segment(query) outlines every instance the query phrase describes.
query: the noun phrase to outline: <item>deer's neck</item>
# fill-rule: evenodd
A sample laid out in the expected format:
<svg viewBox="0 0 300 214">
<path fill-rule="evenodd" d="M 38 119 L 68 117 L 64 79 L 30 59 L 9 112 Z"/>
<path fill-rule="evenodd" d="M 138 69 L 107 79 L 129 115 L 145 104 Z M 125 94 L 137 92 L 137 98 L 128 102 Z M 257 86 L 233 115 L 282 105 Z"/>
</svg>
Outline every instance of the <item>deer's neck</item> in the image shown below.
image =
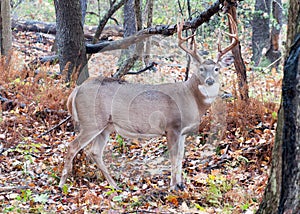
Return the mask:
<svg viewBox="0 0 300 214">
<path fill-rule="evenodd" d="M 207 110 L 218 95 L 219 91 L 219 83 L 216 83 L 211 86 L 207 86 L 200 82 L 200 81 L 197 77 L 193 75 L 186 83 L 188 87 L 192 93 L 198 106 L 199 111 L 200 113 Z"/>
</svg>

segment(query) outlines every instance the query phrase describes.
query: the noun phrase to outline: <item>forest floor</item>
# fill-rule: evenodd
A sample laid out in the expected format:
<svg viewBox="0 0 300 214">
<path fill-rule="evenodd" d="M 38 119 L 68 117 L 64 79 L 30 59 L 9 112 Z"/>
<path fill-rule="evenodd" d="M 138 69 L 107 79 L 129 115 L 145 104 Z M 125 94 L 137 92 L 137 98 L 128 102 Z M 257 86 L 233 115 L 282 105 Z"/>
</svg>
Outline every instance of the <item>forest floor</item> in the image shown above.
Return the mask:
<svg viewBox="0 0 300 214">
<path fill-rule="evenodd" d="M 222 70 L 222 91 L 233 95 L 225 99 L 219 98 L 203 118 L 199 128 L 200 132 L 187 137 L 183 165 L 183 175 L 186 187 L 184 191 L 169 191 L 170 165 L 165 137 L 143 140 L 128 140 L 114 134 L 110 137 L 105 153 L 105 161 L 112 175 L 117 181 L 122 189 L 118 190 L 111 188 L 98 170 L 96 166 L 84 152 L 80 152 L 74 160 L 73 173 L 62 190 L 57 189 L 63 165 L 63 159 L 69 143 L 75 138 L 71 121 L 42 136 L 42 134 L 63 120 L 68 116 L 65 104 L 72 87 L 65 84 L 60 75 L 56 75 L 59 65 L 34 67 L 29 66 L 32 60 L 42 55 L 51 55 L 52 37 L 44 34 L 20 33 L 14 35 L 14 51 L 8 60 L 1 59 L 0 94 L 2 98 L 1 102 L 0 131 L 0 213 L 248 213 L 254 213 L 261 201 L 268 176 L 275 133 L 278 109 L 280 100 L 282 72 L 275 69 L 254 72 L 251 68 L 251 64 L 247 63 L 250 100 L 244 101 L 238 99 L 236 75 L 232 68 Z M 128 76 L 125 80 L 146 83 L 153 83 L 183 81 L 185 73 L 185 64 L 184 59 L 176 45 L 172 45 L 172 39 L 161 41 L 161 46 L 156 48 L 153 60 L 157 62 L 156 71 L 147 71 L 139 75 Z M 88 64 L 91 75 L 101 75 L 110 76 L 116 69 L 120 51 L 94 55 Z M 246 63 L 250 61 L 250 51 L 246 48 L 243 52 Z"/>
</svg>

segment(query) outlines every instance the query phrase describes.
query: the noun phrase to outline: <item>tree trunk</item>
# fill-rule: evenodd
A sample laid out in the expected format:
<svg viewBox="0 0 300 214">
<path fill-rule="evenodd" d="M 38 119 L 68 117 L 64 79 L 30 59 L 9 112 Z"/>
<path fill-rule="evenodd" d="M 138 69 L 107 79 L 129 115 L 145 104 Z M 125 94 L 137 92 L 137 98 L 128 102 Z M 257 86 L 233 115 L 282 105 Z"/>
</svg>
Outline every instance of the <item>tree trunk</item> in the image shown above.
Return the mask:
<svg viewBox="0 0 300 214">
<path fill-rule="evenodd" d="M 82 19 L 81 17 L 82 26 L 84 26 L 86 13 L 87 9 L 87 0 L 80 0 L 81 8 Z"/>
<path fill-rule="evenodd" d="M 280 214 L 295 214 L 299 213 L 300 207 L 300 140 L 300 88 L 299 90 L 300 81 L 300 5 L 298 0 L 291 0 L 288 17 L 287 50 L 289 50 L 284 66 L 284 73 L 282 89 L 282 96 L 281 107 L 279 113 L 278 124 L 276 132 L 276 138 L 273 150 L 271 172 L 263 200 L 257 212 L 259 214 L 279 213 Z"/>
<path fill-rule="evenodd" d="M 83 29 L 82 22 L 82 16 L 81 11 L 80 0 L 55 0 L 56 19 L 57 25 L 57 32 L 56 36 L 58 49 L 60 70 L 66 75 L 66 80 L 70 81 L 72 76 L 72 80 L 77 80 L 77 84 L 81 84 L 89 76 L 87 66 L 87 61 L 85 45 Z"/>
<path fill-rule="evenodd" d="M 135 7 L 135 1 L 133 0 L 127 0 L 125 1 L 124 10 L 124 37 L 128 37 L 136 33 L 137 31 L 136 24 Z"/>
<path fill-rule="evenodd" d="M 136 33 L 137 31 L 136 17 L 135 6 L 135 0 L 126 0 L 124 6 L 124 37 L 128 37 Z M 136 48 L 137 44 L 133 45 L 132 45 L 127 49 L 129 50 L 123 50 L 120 57 L 119 61 L 120 65 L 118 71 L 113 75 L 115 78 L 119 78 L 125 75 L 133 66 L 135 62 L 138 58 L 139 57 L 136 53 Z"/>
<path fill-rule="evenodd" d="M 235 67 L 237 74 L 238 80 L 238 84 L 239 92 L 241 100 L 247 101 L 248 97 L 249 99 L 248 91 L 248 87 L 246 71 L 246 67 L 244 61 L 242 57 L 241 51 L 240 40 L 238 43 L 232 50 L 233 55 L 235 59 L 234 62 Z M 230 6 L 229 9 L 228 13 L 232 16 L 236 23 L 237 23 L 237 18 L 236 7 L 234 6 Z M 234 32 L 231 32 L 232 28 L 230 27 L 230 33 L 232 33 Z"/>
<path fill-rule="evenodd" d="M 10 8 L 10 0 L 1 0 L 0 5 L 0 37 L 1 55 L 8 55 L 11 49 L 12 45 L 12 34 L 11 27 Z"/>
<path fill-rule="evenodd" d="M 252 48 L 253 52 L 252 61 L 254 61 L 256 67 L 260 62 L 261 58 L 263 54 L 263 49 L 268 50 L 269 48 L 270 36 L 270 26 L 269 28 L 270 21 L 270 17 L 269 19 L 271 4 L 272 0 L 256 0 L 255 3 L 255 12 L 253 16 L 252 25 Z"/>
<path fill-rule="evenodd" d="M 272 66 L 277 68 L 280 62 L 281 53 L 280 50 L 280 42 L 279 38 L 282 26 L 282 21 L 283 23 L 282 16 L 282 2 L 281 0 L 277 0 L 272 2 L 272 14 L 274 18 L 276 21 L 276 23 L 273 23 L 270 38 L 270 45 L 268 50 L 266 54 L 267 59 L 272 63 L 274 63 Z"/>
<path fill-rule="evenodd" d="M 154 6 L 153 0 L 147 0 L 146 7 L 146 27 L 148 28 L 152 26 L 153 16 L 153 4 Z M 149 62 L 151 50 L 151 38 L 149 38 L 146 40 L 145 49 L 144 62 L 147 67 L 150 63 Z"/>
</svg>

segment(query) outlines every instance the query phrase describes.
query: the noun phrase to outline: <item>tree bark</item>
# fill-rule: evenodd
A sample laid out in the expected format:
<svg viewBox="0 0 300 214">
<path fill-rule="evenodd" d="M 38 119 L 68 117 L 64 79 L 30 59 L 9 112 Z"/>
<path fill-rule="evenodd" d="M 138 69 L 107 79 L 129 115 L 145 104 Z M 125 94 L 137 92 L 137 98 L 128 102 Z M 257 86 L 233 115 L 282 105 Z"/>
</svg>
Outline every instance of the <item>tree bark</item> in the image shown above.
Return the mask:
<svg viewBox="0 0 300 214">
<path fill-rule="evenodd" d="M 272 4 L 272 14 L 276 23 L 272 23 L 272 27 L 270 37 L 270 43 L 269 48 L 266 53 L 266 55 L 267 59 L 274 65 L 271 67 L 275 67 L 277 68 L 280 62 L 281 53 L 280 48 L 280 40 L 279 38 L 282 26 L 283 21 L 282 18 L 282 1 L 280 0 L 273 1 Z"/>
<path fill-rule="evenodd" d="M 282 177 L 281 194 L 279 208 L 279 213 L 296 213 L 300 211 L 300 196 L 299 198 L 300 190 L 300 87 L 299 89 L 300 81 L 300 35 L 298 33 L 295 44 L 291 47 L 288 59 L 286 60 L 284 68 L 284 73 L 282 93 L 282 97 L 284 120 L 283 130 L 282 149 Z"/>
<path fill-rule="evenodd" d="M 259 214 L 279 213 L 280 214 L 295 214 L 299 213 L 300 207 L 300 140 L 300 53 L 300 5 L 298 0 L 291 0 L 288 16 L 287 48 L 288 52 L 284 65 L 284 73 L 282 89 L 282 94 L 281 107 L 279 111 L 278 124 L 276 132 L 276 138 L 273 150 L 271 172 L 263 200 L 257 212 Z"/>
<path fill-rule="evenodd" d="M 241 100 L 247 101 L 249 97 L 248 92 L 248 85 L 247 80 L 246 67 L 243 58 L 242 58 L 240 41 L 238 41 L 238 43 L 232 50 L 232 52 L 234 56 L 234 63 L 237 74 L 238 80 L 238 84 L 239 92 Z M 232 6 L 228 8 L 228 13 L 232 16 L 236 23 L 237 23 L 237 18 L 236 7 L 234 6 Z M 234 1 L 230 4 L 237 5 L 237 3 L 238 2 Z M 234 33 L 235 32 L 231 32 L 232 28 L 230 27 L 230 33 Z"/>
<path fill-rule="evenodd" d="M 256 67 L 260 62 L 261 58 L 263 54 L 263 49 L 268 50 L 269 48 L 270 36 L 270 26 L 269 28 L 270 21 L 270 17 L 269 19 L 271 4 L 272 0 L 256 0 L 255 3 L 255 11 L 254 16 L 252 22 L 252 48 L 253 52 L 252 61 L 254 61 Z"/>
<path fill-rule="evenodd" d="M 10 0 L 1 0 L 0 5 L 0 37 L 1 55 L 3 55 L 7 56 L 10 52 L 12 45 L 12 34 L 11 27 L 10 8 Z"/>
<path fill-rule="evenodd" d="M 136 51 L 137 44 L 133 44 L 129 46 L 128 50 L 123 50 L 120 57 L 119 61 L 120 65 L 117 72 L 113 75 L 113 77 L 118 78 L 119 78 L 125 75 L 133 66 L 135 62 L 139 57 Z M 124 10 L 124 36 L 125 38 L 133 35 L 136 34 L 137 30 L 136 14 L 135 9 L 135 0 L 127 0 L 125 1 Z"/>
<path fill-rule="evenodd" d="M 153 7 L 154 5 L 153 0 L 147 0 L 146 7 L 146 27 L 148 28 L 152 26 L 153 18 Z M 147 67 L 149 64 L 151 49 L 151 38 L 149 38 L 146 40 L 145 49 L 144 62 Z"/>
<path fill-rule="evenodd" d="M 66 77 L 66 81 L 70 81 L 72 76 L 77 80 L 77 84 L 81 84 L 89 76 L 87 68 L 87 61 L 85 44 L 83 31 L 82 20 L 81 8 L 79 0 L 55 0 L 54 3 L 56 12 L 57 32 L 56 36 L 58 48 L 59 61 L 60 69 Z"/>
<path fill-rule="evenodd" d="M 87 0 L 80 0 L 81 9 L 82 19 L 81 17 L 82 26 L 84 26 L 86 13 L 87 9 Z"/>
</svg>

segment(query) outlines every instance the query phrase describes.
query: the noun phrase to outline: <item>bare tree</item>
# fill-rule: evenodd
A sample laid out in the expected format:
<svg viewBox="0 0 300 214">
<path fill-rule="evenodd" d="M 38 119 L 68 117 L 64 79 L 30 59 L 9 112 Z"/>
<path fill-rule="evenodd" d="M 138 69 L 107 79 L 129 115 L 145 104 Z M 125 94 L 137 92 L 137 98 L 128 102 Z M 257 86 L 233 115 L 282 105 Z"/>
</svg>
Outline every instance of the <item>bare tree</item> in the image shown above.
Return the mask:
<svg viewBox="0 0 300 214">
<path fill-rule="evenodd" d="M 0 38 L 1 54 L 4 55 L 8 55 L 11 49 L 12 45 L 12 34 L 11 27 L 10 8 L 10 0 L 1 0 L 0 5 Z"/>
<path fill-rule="evenodd" d="M 246 67 L 244 61 L 242 57 L 241 50 L 240 42 L 238 42 L 238 45 L 233 48 L 232 51 L 233 54 L 235 59 L 234 64 L 236 69 L 238 80 L 238 86 L 239 90 L 240 98 L 245 101 L 249 98 L 248 91 L 248 87 L 246 71 Z M 229 11 L 227 12 L 232 15 L 232 16 L 236 23 L 237 21 L 237 14 L 236 10 L 237 0 L 230 1 L 232 2 L 225 1 L 225 5 L 227 5 L 227 9 L 226 7 L 224 8 Z M 230 27 L 230 31 L 232 34 L 232 27 Z"/>
<path fill-rule="evenodd" d="M 269 25 L 270 21 L 269 14 L 270 14 L 271 0 L 266 0 L 262 1 L 260 0 L 256 0 L 255 3 L 255 11 L 253 16 L 252 25 L 252 46 L 253 54 L 252 59 L 255 63 L 255 65 L 258 65 L 262 56 L 263 49 L 265 49 L 268 47 L 270 35 L 270 30 Z"/>
<path fill-rule="evenodd" d="M 95 34 L 93 38 L 93 43 L 96 43 L 98 41 L 101 34 L 105 26 L 108 21 L 116 11 L 124 5 L 125 0 L 121 0 L 118 2 L 113 1 L 109 9 L 105 14 L 101 20 L 100 20 Z"/>
</svg>

